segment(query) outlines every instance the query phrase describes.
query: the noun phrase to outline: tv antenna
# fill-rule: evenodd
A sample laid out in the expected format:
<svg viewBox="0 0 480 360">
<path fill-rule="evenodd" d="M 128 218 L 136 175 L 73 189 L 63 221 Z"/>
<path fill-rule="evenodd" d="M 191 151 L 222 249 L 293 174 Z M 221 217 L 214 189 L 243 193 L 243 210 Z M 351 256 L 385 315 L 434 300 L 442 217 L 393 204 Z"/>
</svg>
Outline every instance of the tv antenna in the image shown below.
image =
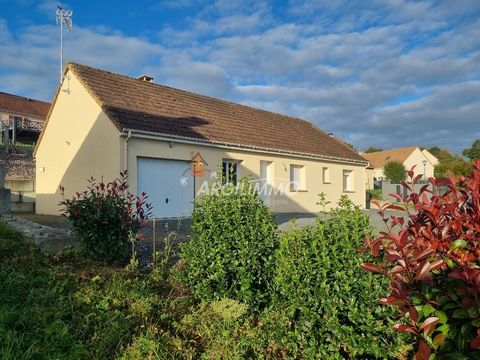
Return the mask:
<svg viewBox="0 0 480 360">
<path fill-rule="evenodd" d="M 63 27 L 65 26 L 71 32 L 73 25 L 71 17 L 72 15 L 72 10 L 67 10 L 57 5 L 56 16 L 56 21 L 57 25 L 60 25 L 60 84 L 63 79 Z"/>
</svg>

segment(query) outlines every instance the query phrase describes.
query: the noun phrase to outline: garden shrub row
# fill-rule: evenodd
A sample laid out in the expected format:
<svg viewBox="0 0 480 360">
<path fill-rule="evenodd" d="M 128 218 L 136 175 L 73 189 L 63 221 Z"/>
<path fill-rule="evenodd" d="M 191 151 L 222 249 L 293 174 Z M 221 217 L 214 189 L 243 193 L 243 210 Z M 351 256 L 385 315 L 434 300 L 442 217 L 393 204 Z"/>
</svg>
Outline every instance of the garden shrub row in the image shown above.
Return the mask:
<svg viewBox="0 0 480 360">
<path fill-rule="evenodd" d="M 372 233 L 368 216 L 343 196 L 339 203 L 339 207 L 331 212 L 328 220 L 318 221 L 316 226 L 292 229 L 279 233 L 271 213 L 253 189 L 248 186 L 248 179 L 244 179 L 236 189 L 230 188 L 204 195 L 195 207 L 192 218 L 192 231 L 190 240 L 183 245 L 181 253 L 182 265 L 181 278 L 196 299 L 204 302 L 221 301 L 227 297 L 247 305 L 253 312 L 271 341 L 289 357 L 308 358 L 395 358 L 408 348 L 392 330 L 392 319 L 393 310 L 374 303 L 377 298 L 384 296 L 389 282 L 360 269 L 360 263 L 373 261 L 371 255 L 359 252 L 366 236 Z"/>
</svg>

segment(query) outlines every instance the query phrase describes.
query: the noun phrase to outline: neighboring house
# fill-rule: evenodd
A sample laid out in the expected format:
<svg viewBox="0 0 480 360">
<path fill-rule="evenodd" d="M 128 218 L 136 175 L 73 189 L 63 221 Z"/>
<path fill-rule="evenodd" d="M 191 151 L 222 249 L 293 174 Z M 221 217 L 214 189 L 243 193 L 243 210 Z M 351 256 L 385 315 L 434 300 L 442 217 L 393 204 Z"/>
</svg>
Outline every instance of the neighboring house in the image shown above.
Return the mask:
<svg viewBox="0 0 480 360">
<path fill-rule="evenodd" d="M 422 174 L 427 178 L 434 176 L 434 168 L 438 163 L 438 159 L 425 149 L 423 151 L 418 147 L 413 146 L 370 153 L 363 153 L 361 154 L 365 159 L 369 161 L 369 168 L 367 171 L 368 184 L 373 184 L 374 181 L 379 181 L 386 180 L 384 173 L 384 167 L 388 162 L 397 161 L 402 163 L 408 171 L 415 165 L 414 174 Z"/>
<path fill-rule="evenodd" d="M 214 181 L 217 169 L 223 173 L 225 181 L 235 183 L 240 177 L 251 175 L 260 189 L 267 189 L 260 193 L 273 212 L 319 212 L 317 193 L 324 192 L 333 204 L 345 193 L 355 204 L 365 207 L 365 169 L 367 161 L 345 144 L 322 131 L 307 121 L 151 83 L 149 76 L 136 79 L 77 64 L 71 62 L 65 71 L 65 80 L 57 92 L 35 152 L 36 159 L 37 213 L 58 214 L 61 197 L 59 186 L 64 186 L 66 198 L 85 189 L 87 177 L 93 176 L 107 180 L 117 178 L 120 171 L 128 168 L 130 191 L 137 194 L 147 192 L 156 217 L 171 217 L 188 216 L 192 210 L 194 196 L 200 196 Z"/>
<path fill-rule="evenodd" d="M 31 157 L 19 155 L 10 155 L 10 156 L 1 160 L 5 167 L 5 178 L 4 180 L 5 188 L 10 189 L 11 193 L 11 210 L 15 212 L 33 212 L 35 209 L 35 160 Z"/>
<path fill-rule="evenodd" d="M 9 138 L 14 145 L 19 139 L 29 143 L 36 142 L 44 124 L 50 105 L 50 103 L 32 99 L 11 94 L 0 92 L 0 119 L 2 131 L 9 131 Z M 2 136 L 1 141 L 5 138 Z"/>
<path fill-rule="evenodd" d="M 0 152 L 0 161 L 5 167 L 5 176 L 4 183 L 6 188 L 11 190 L 11 211 L 34 211 L 35 205 L 35 164 L 32 154 L 32 145 L 37 141 L 46 119 L 50 105 L 50 103 L 6 93 L 0 91 L 0 141 L 4 147 Z M 8 152 L 5 152 L 5 146 L 4 142 L 8 138 Z M 30 145 L 20 147 L 19 143 Z"/>
</svg>

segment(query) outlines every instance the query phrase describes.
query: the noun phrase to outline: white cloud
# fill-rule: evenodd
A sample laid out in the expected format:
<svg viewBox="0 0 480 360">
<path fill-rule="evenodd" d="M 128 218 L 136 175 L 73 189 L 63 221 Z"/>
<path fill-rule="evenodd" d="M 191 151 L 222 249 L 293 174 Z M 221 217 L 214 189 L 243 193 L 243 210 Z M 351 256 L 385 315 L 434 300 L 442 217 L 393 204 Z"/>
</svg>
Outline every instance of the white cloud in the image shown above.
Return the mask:
<svg viewBox="0 0 480 360">
<path fill-rule="evenodd" d="M 291 1 L 282 9 L 277 9 L 265 2 L 240 2 L 221 0 L 206 5 L 196 14 L 159 29 L 156 41 L 130 36 L 101 24 L 94 28 L 77 27 L 66 35 L 65 56 L 80 62 L 135 76 L 144 73 L 154 76 L 157 82 L 309 119 L 327 131 L 332 132 L 362 149 L 369 146 L 394 147 L 414 144 L 447 146 L 458 152 L 480 136 L 479 112 L 480 42 L 480 6 L 476 0 L 460 0 L 448 3 L 431 1 L 414 2 L 398 0 L 368 2 L 359 0 L 327 1 Z M 0 77 L 2 86 L 12 91 L 49 98 L 57 79 L 58 65 L 58 30 L 53 26 L 31 26 L 13 35 L 5 20 L 0 20 Z M 175 3 L 167 2 L 156 8 L 160 11 L 177 11 L 198 6 L 196 2 L 183 0 Z M 45 0 L 42 6 L 46 9 L 55 1 Z"/>
</svg>

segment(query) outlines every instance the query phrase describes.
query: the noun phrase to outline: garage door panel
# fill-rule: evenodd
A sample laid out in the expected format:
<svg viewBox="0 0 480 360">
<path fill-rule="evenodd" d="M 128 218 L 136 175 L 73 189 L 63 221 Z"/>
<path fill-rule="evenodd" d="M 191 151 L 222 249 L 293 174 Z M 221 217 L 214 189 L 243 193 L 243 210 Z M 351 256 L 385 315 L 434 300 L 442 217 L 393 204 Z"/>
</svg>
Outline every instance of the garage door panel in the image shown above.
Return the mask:
<svg viewBox="0 0 480 360">
<path fill-rule="evenodd" d="M 193 178 L 189 169 L 189 161 L 147 158 L 138 157 L 137 162 L 137 188 L 139 194 L 143 192 L 147 193 L 149 202 L 153 205 L 153 215 L 158 218 L 165 218 L 189 216 L 193 208 Z"/>
</svg>

